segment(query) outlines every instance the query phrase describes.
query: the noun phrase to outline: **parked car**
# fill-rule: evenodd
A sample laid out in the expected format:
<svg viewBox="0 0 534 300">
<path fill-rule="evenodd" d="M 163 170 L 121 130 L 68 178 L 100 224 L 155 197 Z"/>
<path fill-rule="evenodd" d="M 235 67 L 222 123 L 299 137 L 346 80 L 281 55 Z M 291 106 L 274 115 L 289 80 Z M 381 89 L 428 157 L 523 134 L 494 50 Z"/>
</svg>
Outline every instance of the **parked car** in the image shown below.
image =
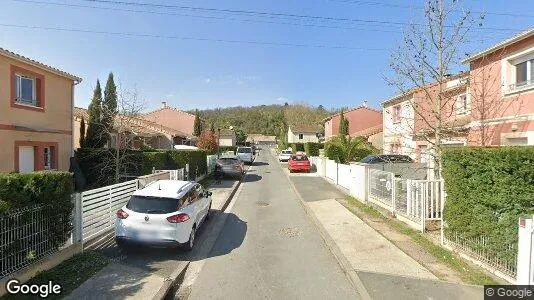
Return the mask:
<svg viewBox="0 0 534 300">
<path fill-rule="evenodd" d="M 290 172 L 291 173 L 297 171 L 299 171 L 310 172 L 311 164 L 305 153 L 299 152 L 298 152 L 294 155 L 292 155 L 288 162 L 288 168 Z"/>
<path fill-rule="evenodd" d="M 244 163 L 238 156 L 231 157 L 222 157 L 216 160 L 215 175 L 216 178 L 223 178 L 228 177 L 241 179 L 244 174 Z"/>
<path fill-rule="evenodd" d="M 134 192 L 125 206 L 118 210 L 115 225 L 115 239 L 119 247 L 124 247 L 133 244 L 137 244 L 161 247 L 174 246 L 180 246 L 187 251 L 193 248 L 197 230 L 205 220 L 209 219 L 212 200 L 211 197 L 212 193 L 204 189 L 200 184 L 193 182 L 170 180 L 160 180 L 150 184 L 144 188 Z"/>
<path fill-rule="evenodd" d="M 406 155 L 390 154 L 382 154 L 378 155 L 371 155 L 367 156 L 361 160 L 359 162 L 371 164 L 382 163 L 413 163 L 414 161 L 410 157 Z"/>
<path fill-rule="evenodd" d="M 293 154 L 292 150 L 282 150 L 278 157 L 278 158 L 280 162 L 284 162 L 289 161 L 289 160 Z"/>
<path fill-rule="evenodd" d="M 252 148 L 250 147 L 238 147 L 236 153 L 237 156 L 245 163 L 252 164 L 254 160 L 254 152 Z"/>
</svg>

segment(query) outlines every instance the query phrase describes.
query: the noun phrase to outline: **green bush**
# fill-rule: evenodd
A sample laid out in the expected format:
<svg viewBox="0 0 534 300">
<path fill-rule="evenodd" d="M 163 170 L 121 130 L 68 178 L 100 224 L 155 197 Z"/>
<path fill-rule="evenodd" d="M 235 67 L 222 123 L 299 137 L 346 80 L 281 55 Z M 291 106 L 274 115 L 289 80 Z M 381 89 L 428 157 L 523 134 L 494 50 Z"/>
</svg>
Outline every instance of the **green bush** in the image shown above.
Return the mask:
<svg viewBox="0 0 534 300">
<path fill-rule="evenodd" d="M 152 173 L 153 167 L 157 170 L 166 169 L 169 164 L 169 157 L 167 152 L 161 151 L 156 152 L 143 152 L 143 161 L 141 171 L 143 175 Z"/>
<path fill-rule="evenodd" d="M 278 140 L 278 148 L 281 152 L 281 150 L 285 150 L 289 147 L 288 143 L 282 140 Z"/>
<path fill-rule="evenodd" d="M 207 153 L 202 150 L 195 150 L 191 151 L 167 151 L 170 159 L 170 164 L 172 169 L 185 168 L 186 164 L 189 164 L 189 171 L 192 177 L 189 179 L 193 179 L 197 176 L 207 173 Z"/>
<path fill-rule="evenodd" d="M 220 152 L 225 152 L 232 151 L 235 155 L 237 148 L 236 146 L 220 146 Z"/>
<path fill-rule="evenodd" d="M 319 143 L 310 142 L 306 142 L 308 143 L 305 143 L 305 151 L 308 156 L 319 156 Z"/>
<path fill-rule="evenodd" d="M 328 159 L 333 160 L 337 162 L 344 163 L 344 155 L 345 157 L 344 151 L 340 145 L 332 143 L 327 143 L 325 146 L 325 155 Z"/>
<path fill-rule="evenodd" d="M 517 224 L 519 216 L 530 215 L 534 214 L 534 147 L 501 147 L 497 148 L 475 148 L 449 149 L 443 153 L 443 174 L 447 196 L 445 204 L 444 217 L 447 225 L 446 235 L 455 234 L 467 240 L 480 237 L 488 237 L 489 244 L 483 249 L 493 256 L 513 264 L 515 251 L 509 251 L 508 246 L 517 244 Z M 481 247 L 474 243 L 472 247 Z"/>
<path fill-rule="evenodd" d="M 305 148 L 304 143 L 292 143 L 291 146 L 294 153 L 300 151 L 304 152 L 305 150 Z"/>
<path fill-rule="evenodd" d="M 74 180 L 72 174 L 67 172 L 35 172 L 20 174 L 16 173 L 6 174 L 0 174 L 0 222 L 2 226 L 0 236 L 0 265 L 7 265 L 6 261 L 16 253 L 22 253 L 26 256 L 17 267 L 21 267 L 26 264 L 31 263 L 45 256 L 51 251 L 55 251 L 69 239 L 72 230 L 71 217 L 73 206 L 72 197 Z"/>
</svg>

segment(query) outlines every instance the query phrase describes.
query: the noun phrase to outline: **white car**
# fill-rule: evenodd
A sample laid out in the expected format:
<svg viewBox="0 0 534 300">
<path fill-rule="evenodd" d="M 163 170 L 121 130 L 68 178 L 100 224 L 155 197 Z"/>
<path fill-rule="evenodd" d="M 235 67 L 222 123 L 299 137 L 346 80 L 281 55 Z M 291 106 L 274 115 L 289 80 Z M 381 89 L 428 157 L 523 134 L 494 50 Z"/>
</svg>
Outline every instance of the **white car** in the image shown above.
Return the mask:
<svg viewBox="0 0 534 300">
<path fill-rule="evenodd" d="M 212 201 L 211 197 L 212 193 L 207 191 L 199 184 L 194 182 L 171 180 L 160 180 L 150 184 L 142 189 L 135 191 L 125 206 L 118 210 L 115 225 L 115 239 L 120 248 L 129 244 L 142 244 L 161 247 L 172 246 L 181 246 L 188 251 L 192 249 L 194 245 L 196 231 L 203 222 L 210 217 L 210 210 Z"/>
<path fill-rule="evenodd" d="M 254 160 L 254 152 L 252 148 L 253 147 L 238 147 L 236 152 L 236 156 L 240 158 L 244 163 L 252 164 Z"/>
<path fill-rule="evenodd" d="M 282 150 L 278 157 L 279 161 L 282 162 L 287 162 L 291 157 L 293 153 L 292 154 L 292 150 Z"/>
</svg>

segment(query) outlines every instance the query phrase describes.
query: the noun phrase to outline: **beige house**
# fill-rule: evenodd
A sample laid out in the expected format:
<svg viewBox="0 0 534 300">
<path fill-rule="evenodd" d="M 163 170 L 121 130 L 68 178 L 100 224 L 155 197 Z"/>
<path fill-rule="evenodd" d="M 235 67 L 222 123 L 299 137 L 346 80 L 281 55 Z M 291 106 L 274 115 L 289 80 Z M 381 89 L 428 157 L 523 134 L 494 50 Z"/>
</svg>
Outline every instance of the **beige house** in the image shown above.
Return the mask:
<svg viewBox="0 0 534 300">
<path fill-rule="evenodd" d="M 184 133 L 168 127 L 140 118 L 124 116 L 120 115 L 116 117 L 115 123 L 115 127 L 119 129 L 124 134 L 128 134 L 129 138 L 124 140 L 130 141 L 131 145 L 128 145 L 129 148 L 138 149 L 142 148 L 143 146 L 158 149 L 172 149 L 174 145 L 174 140 L 178 137 L 179 139 L 187 137 L 189 136 Z M 86 134 L 89 117 L 87 109 L 83 108 L 75 107 L 73 113 L 73 126 L 74 130 L 73 134 L 74 138 L 74 149 L 78 149 L 80 146 L 80 129 L 82 120 L 86 123 L 85 132 Z M 115 148 L 116 146 L 116 135 L 111 138 L 110 147 Z M 121 147 L 125 147 L 127 145 L 121 145 Z"/>
<path fill-rule="evenodd" d="M 3 149 L 0 154 L 0 172 L 28 172 L 42 170 L 69 170 L 70 160 L 73 151 L 72 118 L 75 85 L 81 82 L 81 78 L 7 50 L 0 48 L 0 139 Z"/>
<path fill-rule="evenodd" d="M 219 145 L 222 146 L 236 146 L 237 141 L 236 140 L 236 135 L 234 131 L 230 130 L 221 130 L 220 132 L 219 141 Z"/>
<path fill-rule="evenodd" d="M 287 139 L 289 143 L 298 143 L 315 142 L 319 142 L 319 137 L 318 139 L 317 134 L 321 131 L 317 126 L 311 125 L 290 125 L 288 129 Z"/>
<path fill-rule="evenodd" d="M 272 135 L 254 134 L 248 134 L 247 137 L 246 142 L 257 144 L 272 144 L 276 143 L 276 136 Z"/>
</svg>

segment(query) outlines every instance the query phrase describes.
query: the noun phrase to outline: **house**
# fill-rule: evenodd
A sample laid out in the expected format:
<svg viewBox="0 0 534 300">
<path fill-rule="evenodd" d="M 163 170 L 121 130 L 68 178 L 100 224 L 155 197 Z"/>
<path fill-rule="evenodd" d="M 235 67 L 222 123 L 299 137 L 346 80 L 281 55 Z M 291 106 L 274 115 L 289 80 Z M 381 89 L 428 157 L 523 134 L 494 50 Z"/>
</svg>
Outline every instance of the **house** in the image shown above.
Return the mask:
<svg viewBox="0 0 534 300">
<path fill-rule="evenodd" d="M 401 154 L 408 155 L 417 161 L 426 162 L 430 160 L 430 148 L 433 141 L 432 133 L 439 121 L 442 128 L 442 138 L 441 145 L 446 146 L 463 146 L 468 144 L 468 126 L 471 121 L 470 113 L 470 98 L 468 94 L 468 73 L 461 73 L 454 76 L 447 76 L 446 80 L 442 85 L 440 98 L 442 102 L 441 110 L 435 110 L 440 87 L 437 83 L 432 83 L 420 88 L 414 88 L 403 94 L 395 96 L 383 102 L 383 151 L 387 154 Z"/>
<path fill-rule="evenodd" d="M 55 170 L 68 171 L 72 154 L 73 135 L 72 122 L 73 100 L 75 85 L 81 82 L 81 78 L 56 68 L 4 49 L 0 48 L 0 142 L 4 149 L 0 154 L 0 172 L 28 172 L 42 170 Z"/>
<path fill-rule="evenodd" d="M 317 126 L 313 125 L 290 125 L 288 128 L 287 139 L 289 143 L 298 143 L 315 142 L 319 142 L 318 134 L 321 130 Z"/>
<path fill-rule="evenodd" d="M 128 138 L 122 138 L 121 140 L 130 142 L 129 148 L 138 149 L 144 147 L 148 147 L 156 149 L 173 149 L 175 138 L 183 139 L 188 137 L 188 135 L 168 127 L 140 118 L 129 116 L 118 115 L 115 119 L 115 127 L 124 134 L 129 134 Z M 82 118 L 86 125 L 85 129 L 87 130 L 89 115 L 87 110 L 83 108 L 75 107 L 73 115 L 74 141 L 74 150 L 80 147 L 79 139 L 81 134 L 80 130 Z M 110 142 L 110 147 L 116 148 L 116 135 L 112 135 Z M 126 145 L 121 145 L 121 147 L 126 147 Z"/>
<path fill-rule="evenodd" d="M 364 136 L 376 147 L 380 149 L 382 148 L 382 130 L 383 116 L 382 111 L 368 107 L 366 100 L 363 105 L 351 109 L 343 112 L 344 118 L 349 121 L 349 136 L 353 137 L 358 136 Z M 327 141 L 339 135 L 340 113 L 338 113 L 324 119 L 325 127 L 325 140 Z"/>
<path fill-rule="evenodd" d="M 194 132 L 194 124 L 195 116 L 186 112 L 180 110 L 176 108 L 168 106 L 166 102 L 162 102 L 162 107 L 154 111 L 141 115 L 140 118 L 141 118 L 154 123 L 163 125 L 177 131 L 185 134 L 185 136 L 175 136 L 173 141 L 175 145 L 186 144 L 190 145 L 195 143 L 195 139 L 193 134 Z"/>
<path fill-rule="evenodd" d="M 222 146 L 236 146 L 237 141 L 235 132 L 232 130 L 231 130 L 224 129 L 219 132 L 219 145 Z"/>
<path fill-rule="evenodd" d="M 246 142 L 248 142 L 258 144 L 275 144 L 276 142 L 276 136 L 272 135 L 254 134 L 248 134 L 247 137 Z"/>
<path fill-rule="evenodd" d="M 470 114 L 473 120 L 470 125 L 469 140 L 470 145 L 488 146 L 505 145 L 534 145 L 534 27 L 473 55 L 466 59 L 464 63 L 469 65 L 469 77 L 471 110 Z"/>
</svg>

